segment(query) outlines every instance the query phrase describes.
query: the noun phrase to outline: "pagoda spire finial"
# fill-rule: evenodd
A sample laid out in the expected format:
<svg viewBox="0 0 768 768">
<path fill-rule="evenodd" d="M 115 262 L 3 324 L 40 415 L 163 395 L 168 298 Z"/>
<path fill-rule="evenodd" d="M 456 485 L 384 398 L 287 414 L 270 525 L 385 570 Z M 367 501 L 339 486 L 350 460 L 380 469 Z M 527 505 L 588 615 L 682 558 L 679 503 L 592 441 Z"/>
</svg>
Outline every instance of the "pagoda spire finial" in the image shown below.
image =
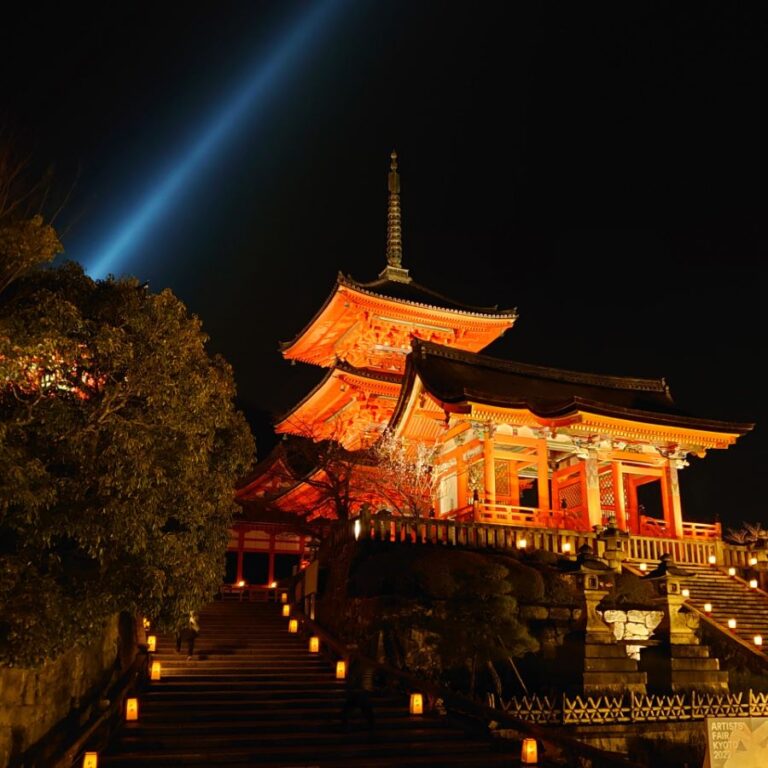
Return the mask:
<svg viewBox="0 0 768 768">
<path fill-rule="evenodd" d="M 388 266 L 402 268 L 402 239 L 400 197 L 400 181 L 398 171 L 397 154 L 394 149 L 391 153 L 390 171 L 388 175 L 388 183 L 389 199 L 387 221 L 387 249 L 386 254 Z"/>
<path fill-rule="evenodd" d="M 388 185 L 389 197 L 387 219 L 387 245 L 386 252 L 387 266 L 383 271 L 380 276 L 390 280 L 407 283 L 411 281 L 407 269 L 402 268 L 402 235 L 400 197 L 400 180 L 398 170 L 397 153 L 393 149 L 390 156 L 390 170 L 388 176 Z"/>
</svg>

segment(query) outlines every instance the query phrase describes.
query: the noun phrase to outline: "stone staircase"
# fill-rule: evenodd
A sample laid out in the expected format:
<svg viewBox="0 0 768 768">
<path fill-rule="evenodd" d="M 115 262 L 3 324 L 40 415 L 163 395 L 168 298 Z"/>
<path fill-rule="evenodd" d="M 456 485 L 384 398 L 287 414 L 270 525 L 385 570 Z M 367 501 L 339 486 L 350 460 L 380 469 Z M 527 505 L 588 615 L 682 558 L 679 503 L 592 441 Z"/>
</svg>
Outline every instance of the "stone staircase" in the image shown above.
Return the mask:
<svg viewBox="0 0 768 768">
<path fill-rule="evenodd" d="M 139 697 L 139 721 L 124 723 L 99 756 L 99 768 L 206 766 L 251 766 L 295 768 L 414 766 L 518 766 L 520 743 L 470 736 L 449 718 L 436 715 L 410 716 L 405 696 L 380 692 L 374 697 L 375 728 L 369 731 L 356 711 L 347 730 L 342 729 L 339 716 L 344 698 L 344 681 L 336 681 L 334 665 L 319 654 L 309 654 L 307 639 L 287 632 L 288 620 L 282 617 L 280 605 L 270 602 L 254 603 L 227 599 L 212 603 L 201 612 L 201 630 L 192 660 L 187 661 L 185 648 L 177 655 L 173 637 L 160 635 L 153 660 L 162 662 L 162 676 Z"/>
<path fill-rule="evenodd" d="M 683 564 L 682 567 L 695 573 L 695 577 L 684 585 L 690 590 L 690 596 L 687 602 L 704 615 L 706 602 L 712 604 L 712 612 L 708 616 L 722 632 L 737 637 L 753 650 L 761 653 L 768 662 L 765 652 L 768 648 L 768 594 L 758 589 L 751 589 L 746 581 L 738 577 L 729 576 L 727 570 L 712 566 Z M 761 649 L 754 644 L 755 635 L 762 636 L 764 644 Z M 728 627 L 728 619 L 736 619 L 736 627 L 732 629 Z"/>
</svg>

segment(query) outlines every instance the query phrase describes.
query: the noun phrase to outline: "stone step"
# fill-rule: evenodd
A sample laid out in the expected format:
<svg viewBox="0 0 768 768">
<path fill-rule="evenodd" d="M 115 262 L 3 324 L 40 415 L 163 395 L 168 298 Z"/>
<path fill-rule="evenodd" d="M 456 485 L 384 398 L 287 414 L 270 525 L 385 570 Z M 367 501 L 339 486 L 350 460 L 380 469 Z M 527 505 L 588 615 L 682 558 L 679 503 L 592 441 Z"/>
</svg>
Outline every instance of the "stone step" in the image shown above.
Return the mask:
<svg viewBox="0 0 768 768">
<path fill-rule="evenodd" d="M 681 658 L 686 658 L 705 659 L 709 658 L 710 650 L 708 646 L 688 644 L 670 645 L 670 652 L 672 657 Z"/>
<path fill-rule="evenodd" d="M 691 657 L 679 658 L 670 658 L 671 669 L 676 671 L 681 670 L 690 670 L 719 671 L 719 659 L 715 658 L 695 658 Z"/>
<path fill-rule="evenodd" d="M 585 657 L 584 668 L 585 672 L 608 672 L 617 673 L 637 671 L 637 661 L 628 657 L 625 652 L 622 658 L 613 658 Z"/>
<path fill-rule="evenodd" d="M 193 747 L 197 749 L 228 748 L 240 748 L 255 745 L 266 748 L 273 746 L 279 747 L 291 742 L 301 743 L 311 739 L 315 747 L 321 749 L 336 745 L 347 746 L 350 742 L 368 740 L 368 729 L 344 731 L 340 723 L 333 724 L 323 723 L 312 729 L 304 727 L 297 728 L 294 720 L 292 730 L 289 723 L 258 731 L 251 731 L 246 727 L 234 728 L 230 725 L 213 722 L 204 730 L 199 727 L 193 730 L 176 730 L 169 728 L 126 729 L 115 744 L 122 750 L 138 752 L 168 751 Z M 404 740 L 417 740 L 423 743 L 434 742 L 445 743 L 466 740 L 465 734 L 455 731 L 447 731 L 440 722 L 431 727 L 410 725 L 406 728 L 381 727 L 377 722 L 375 729 L 376 735 L 391 745 Z"/>
</svg>

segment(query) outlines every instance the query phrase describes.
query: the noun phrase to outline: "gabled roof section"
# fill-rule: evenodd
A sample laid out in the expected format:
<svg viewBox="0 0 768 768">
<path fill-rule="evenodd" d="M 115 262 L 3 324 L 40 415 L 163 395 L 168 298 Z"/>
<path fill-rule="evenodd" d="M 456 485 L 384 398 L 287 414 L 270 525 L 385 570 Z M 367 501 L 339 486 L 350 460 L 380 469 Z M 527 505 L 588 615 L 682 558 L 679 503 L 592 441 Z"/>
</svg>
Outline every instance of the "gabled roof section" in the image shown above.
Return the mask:
<svg viewBox="0 0 768 768">
<path fill-rule="evenodd" d="M 279 493 L 295 481 L 296 474 L 290 466 L 284 447 L 280 442 L 271 451 L 264 460 L 257 463 L 249 473 L 236 484 L 235 497 L 239 503 L 251 499 L 269 498 Z"/>
<path fill-rule="evenodd" d="M 413 282 L 405 282 L 382 277 L 370 283 L 359 283 L 339 273 L 333 290 L 309 324 L 292 341 L 281 343 L 280 348 L 285 358 L 327 367 L 340 360 L 355 366 L 402 373 L 412 337 L 421 338 L 476 351 L 485 347 L 514 325 L 518 315 L 515 309 L 499 310 L 494 307 L 474 307 L 450 300 Z"/>
<path fill-rule="evenodd" d="M 316 440 L 332 439 L 340 442 L 349 450 L 356 450 L 368 443 L 370 436 L 377 437 L 389 419 L 396 404 L 400 388 L 401 377 L 397 375 L 355 368 L 344 363 L 337 363 L 326 375 L 292 410 L 280 418 L 275 427 L 275 432 L 299 435 Z"/>
<path fill-rule="evenodd" d="M 686 429 L 742 435 L 753 429 L 753 424 L 735 423 L 689 416 L 675 406 L 665 380 L 613 376 L 565 370 L 499 359 L 452 349 L 425 342 L 415 341 L 409 358 L 402 392 L 391 423 L 396 424 L 402 416 L 416 378 L 425 392 L 446 412 L 469 413 L 479 405 L 491 408 L 528 411 L 542 420 L 566 420 L 587 413 L 615 419 L 679 427 Z"/>
<path fill-rule="evenodd" d="M 466 314 L 491 317 L 500 317 L 517 319 L 518 314 L 516 308 L 499 309 L 498 305 L 488 306 L 476 306 L 463 303 L 447 297 L 420 284 L 413 280 L 391 279 L 386 269 L 377 279 L 366 283 L 362 283 L 355 280 L 350 276 L 338 275 L 338 282 L 356 290 L 425 308 L 444 310 Z"/>
</svg>

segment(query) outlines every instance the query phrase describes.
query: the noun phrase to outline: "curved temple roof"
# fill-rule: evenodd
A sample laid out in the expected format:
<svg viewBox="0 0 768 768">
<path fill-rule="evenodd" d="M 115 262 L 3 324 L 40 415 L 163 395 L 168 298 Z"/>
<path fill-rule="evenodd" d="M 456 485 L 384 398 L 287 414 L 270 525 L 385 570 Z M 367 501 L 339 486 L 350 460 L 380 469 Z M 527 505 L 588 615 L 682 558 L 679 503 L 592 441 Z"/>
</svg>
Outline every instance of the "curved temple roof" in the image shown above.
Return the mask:
<svg viewBox="0 0 768 768">
<path fill-rule="evenodd" d="M 563 418 L 581 411 L 622 419 L 740 435 L 750 431 L 754 425 L 693 417 L 676 408 L 665 380 L 612 376 L 564 370 L 499 359 L 414 340 L 413 350 L 408 359 L 401 397 L 391 422 L 395 425 L 402 415 L 415 379 L 417 375 L 424 388 L 447 411 L 468 412 L 472 403 L 511 409 L 523 408 L 542 418 Z"/>
</svg>

